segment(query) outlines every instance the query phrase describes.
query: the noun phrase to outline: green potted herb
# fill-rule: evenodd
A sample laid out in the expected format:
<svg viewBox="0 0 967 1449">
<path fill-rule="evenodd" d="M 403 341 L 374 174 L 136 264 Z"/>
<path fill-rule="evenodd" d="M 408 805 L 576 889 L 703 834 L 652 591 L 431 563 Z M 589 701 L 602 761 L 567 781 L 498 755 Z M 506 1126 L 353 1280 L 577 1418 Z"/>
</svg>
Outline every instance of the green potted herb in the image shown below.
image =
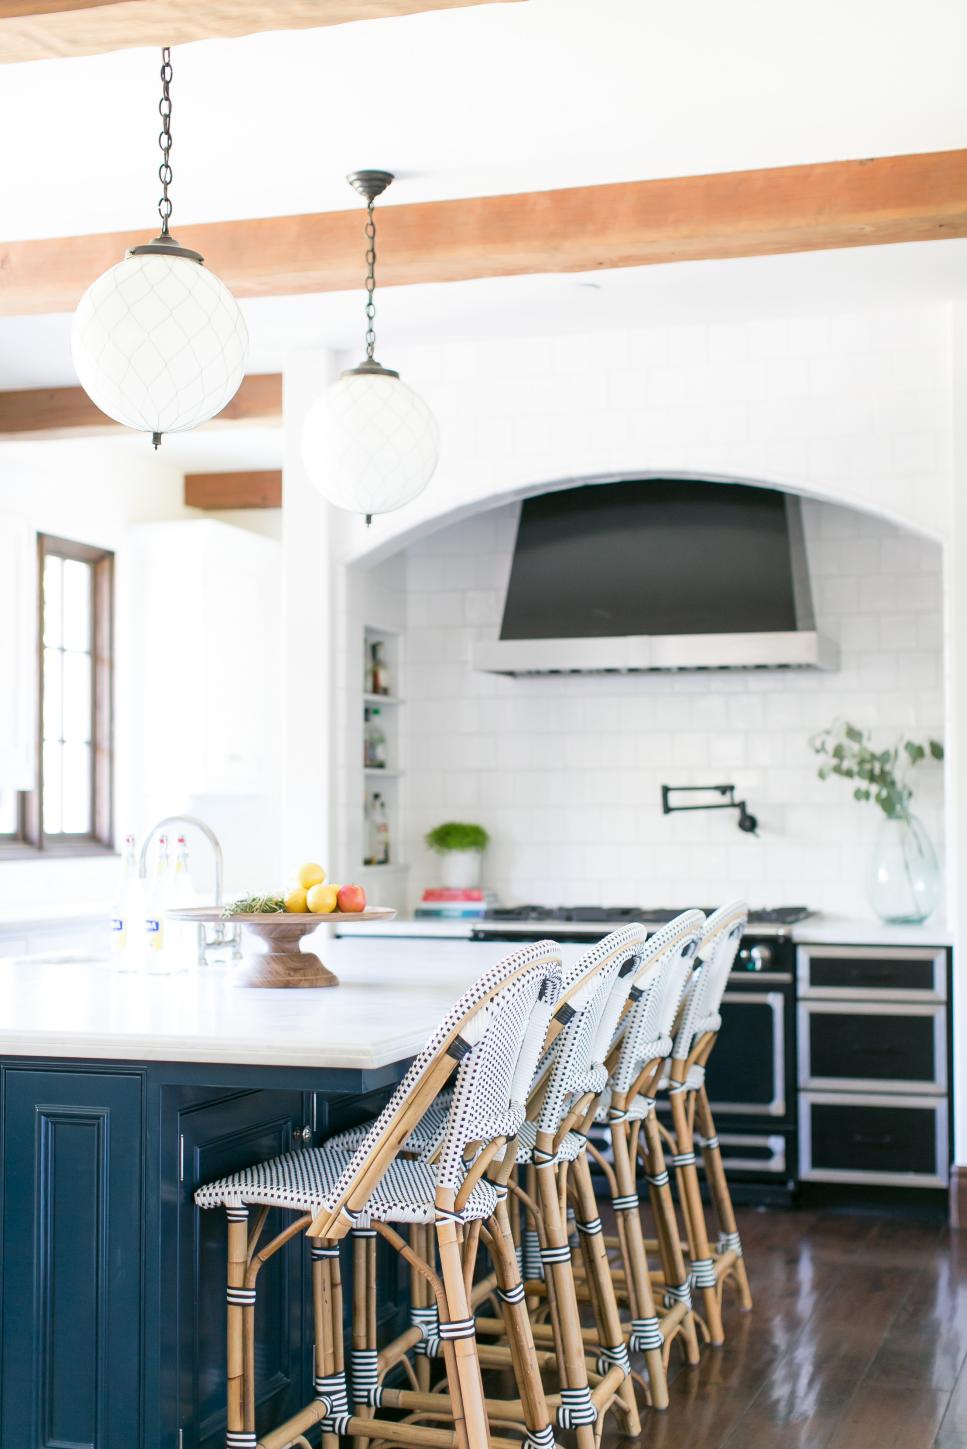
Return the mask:
<svg viewBox="0 0 967 1449">
<path fill-rule="evenodd" d="M 427 847 L 441 856 L 441 878 L 443 886 L 453 889 L 469 889 L 478 887 L 480 883 L 482 855 L 489 841 L 488 833 L 481 825 L 457 822 L 446 822 L 432 829 L 425 837 Z"/>
<path fill-rule="evenodd" d="M 867 873 L 867 891 L 871 906 L 885 922 L 913 924 L 927 920 L 940 898 L 940 875 L 936 854 L 925 827 L 909 807 L 914 794 L 908 779 L 910 770 L 925 761 L 943 761 L 943 745 L 932 738 L 923 743 L 901 737 L 889 748 L 874 750 L 868 733 L 841 719 L 811 738 L 809 745 L 820 758 L 818 777 L 823 780 L 836 776 L 854 782 L 853 797 L 860 802 L 873 802 L 883 813 Z"/>
</svg>

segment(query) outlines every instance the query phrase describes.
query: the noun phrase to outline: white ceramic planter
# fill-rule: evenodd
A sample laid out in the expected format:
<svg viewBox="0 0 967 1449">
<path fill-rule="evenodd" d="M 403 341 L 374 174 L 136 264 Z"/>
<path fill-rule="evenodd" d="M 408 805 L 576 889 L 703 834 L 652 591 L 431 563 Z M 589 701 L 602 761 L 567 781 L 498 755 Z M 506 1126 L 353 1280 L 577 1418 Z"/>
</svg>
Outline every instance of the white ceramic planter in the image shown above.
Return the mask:
<svg viewBox="0 0 967 1449">
<path fill-rule="evenodd" d="M 470 889 L 480 887 L 482 852 L 477 850 L 452 850 L 441 853 L 441 880 L 444 887 L 450 889 Z"/>
</svg>

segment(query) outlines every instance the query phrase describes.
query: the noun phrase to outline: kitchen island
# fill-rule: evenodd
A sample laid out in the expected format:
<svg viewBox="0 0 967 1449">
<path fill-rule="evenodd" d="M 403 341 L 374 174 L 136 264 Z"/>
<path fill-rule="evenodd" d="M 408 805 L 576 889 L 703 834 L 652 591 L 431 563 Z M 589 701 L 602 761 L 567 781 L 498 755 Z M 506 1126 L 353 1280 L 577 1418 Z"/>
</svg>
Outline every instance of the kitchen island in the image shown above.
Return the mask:
<svg viewBox="0 0 967 1449">
<path fill-rule="evenodd" d="M 192 1196 L 197 1185 L 277 1153 L 320 1142 L 332 1133 L 374 1115 L 442 1015 L 471 980 L 508 952 L 507 946 L 374 940 L 326 942 L 320 952 L 342 982 L 337 989 L 272 991 L 237 988 L 227 965 L 167 978 L 117 974 L 108 963 L 0 961 L 0 1078 L 2 1082 L 2 1278 L 0 1442 L 7 1449 L 43 1444 L 84 1444 L 96 1449 L 217 1449 L 223 1445 L 225 1227 L 222 1213 L 196 1211 Z M 279 1419 L 311 1396 L 311 1329 L 304 1256 L 298 1241 L 266 1267 L 257 1318 L 262 1414 Z M 394 1254 L 380 1255 L 382 1330 L 394 1332 L 406 1317 L 406 1279 Z"/>
</svg>

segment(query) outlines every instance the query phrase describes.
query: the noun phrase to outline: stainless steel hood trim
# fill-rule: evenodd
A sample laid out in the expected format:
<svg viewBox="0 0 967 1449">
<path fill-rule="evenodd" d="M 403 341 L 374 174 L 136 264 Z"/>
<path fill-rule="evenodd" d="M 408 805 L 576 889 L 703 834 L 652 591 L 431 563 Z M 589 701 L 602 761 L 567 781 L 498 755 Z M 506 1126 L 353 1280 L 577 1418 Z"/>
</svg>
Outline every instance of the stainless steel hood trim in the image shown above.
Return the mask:
<svg viewBox="0 0 967 1449">
<path fill-rule="evenodd" d="M 729 634 L 556 638 L 529 640 L 498 640 L 474 644 L 470 663 L 475 671 L 517 675 L 560 673 L 627 673 L 690 670 L 809 668 L 835 671 L 840 660 L 837 644 L 814 630 Z"/>
</svg>

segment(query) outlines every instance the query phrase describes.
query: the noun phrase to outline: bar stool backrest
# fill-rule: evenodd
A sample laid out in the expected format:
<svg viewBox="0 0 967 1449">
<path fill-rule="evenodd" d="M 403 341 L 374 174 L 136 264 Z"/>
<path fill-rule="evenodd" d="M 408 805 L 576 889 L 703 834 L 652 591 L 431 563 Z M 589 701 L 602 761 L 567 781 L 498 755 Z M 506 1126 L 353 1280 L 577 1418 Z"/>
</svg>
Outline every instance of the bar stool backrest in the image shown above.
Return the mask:
<svg viewBox="0 0 967 1449">
<path fill-rule="evenodd" d="M 719 1009 L 737 951 L 748 922 L 748 907 L 746 901 L 736 900 L 720 908 L 708 917 L 698 951 L 699 961 L 688 985 L 676 1028 L 672 1058 L 686 1061 L 700 1037 L 719 1031 L 721 1024 Z"/>
<path fill-rule="evenodd" d="M 533 1046 L 533 1036 L 546 1034 L 546 1021 L 560 992 L 562 967 L 558 946 L 546 939 L 516 950 L 476 980 L 436 1028 L 342 1172 L 324 1208 L 309 1228 L 310 1237 L 341 1237 L 351 1228 L 354 1215 L 362 1209 L 408 1136 L 459 1063 L 465 1065 L 459 1098 L 467 1129 L 482 1126 L 482 1119 L 508 1118 L 511 1095 L 519 1087 L 519 1062 L 526 1049 L 536 1058 L 541 1045 Z M 492 1070 L 494 1086 L 487 1092 L 482 1114 L 466 1108 L 468 1084 L 483 1082 L 485 1070 L 489 1081 Z M 451 1157 L 463 1128 L 454 1127 L 449 1144 Z M 507 1099 L 502 1110 L 500 1104 L 506 1091 Z"/>
<path fill-rule="evenodd" d="M 557 1014 L 558 1021 L 568 1014 L 559 1036 L 541 1063 L 532 1095 L 535 1122 L 539 1130 L 556 1134 L 576 1101 L 589 1094 L 599 1094 L 606 1087 L 608 1075 L 605 1059 L 619 1017 L 638 974 L 647 941 L 646 927 L 633 924 L 612 932 L 565 970 L 562 1005 Z"/>
<path fill-rule="evenodd" d="M 675 1020 L 694 968 L 707 920 L 700 910 L 687 910 L 662 927 L 649 939 L 636 987 L 641 993 L 631 1006 L 619 1026 L 613 1048 L 610 1086 L 613 1093 L 629 1093 L 649 1064 L 666 1058 L 672 1049 Z"/>
</svg>

